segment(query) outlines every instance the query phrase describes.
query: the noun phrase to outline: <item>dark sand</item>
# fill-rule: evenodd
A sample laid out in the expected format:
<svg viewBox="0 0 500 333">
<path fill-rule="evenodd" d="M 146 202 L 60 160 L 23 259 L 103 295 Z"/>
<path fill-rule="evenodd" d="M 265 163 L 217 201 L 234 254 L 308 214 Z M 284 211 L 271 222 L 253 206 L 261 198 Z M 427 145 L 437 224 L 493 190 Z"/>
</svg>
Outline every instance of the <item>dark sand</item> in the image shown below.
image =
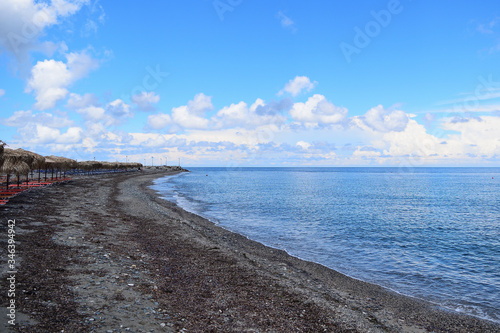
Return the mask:
<svg viewBox="0 0 500 333">
<path fill-rule="evenodd" d="M 38 189 L 21 194 L 0 209 L 1 224 L 0 231 L 2 262 L 1 296 L 2 316 L 0 331 L 35 332 L 432 332 L 500 332 L 500 325 L 471 317 L 441 310 L 428 303 L 400 295 L 377 286 L 350 278 L 317 264 L 300 260 L 223 229 L 198 216 L 189 213 L 160 198 L 148 187 L 154 179 L 166 175 L 164 171 L 147 170 L 140 172 L 78 178 L 69 182 Z M 16 249 L 18 257 L 16 280 L 16 325 L 14 330 L 8 326 L 5 310 L 8 301 L 6 275 L 7 219 L 16 219 Z"/>
</svg>

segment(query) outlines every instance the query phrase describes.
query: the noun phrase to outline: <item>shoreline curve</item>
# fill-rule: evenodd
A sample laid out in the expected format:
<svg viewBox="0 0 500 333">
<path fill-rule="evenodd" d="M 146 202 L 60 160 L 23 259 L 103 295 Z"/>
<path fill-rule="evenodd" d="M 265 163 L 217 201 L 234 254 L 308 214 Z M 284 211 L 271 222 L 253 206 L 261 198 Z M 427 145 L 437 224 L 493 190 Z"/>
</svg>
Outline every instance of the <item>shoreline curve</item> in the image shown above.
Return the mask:
<svg viewBox="0 0 500 333">
<path fill-rule="evenodd" d="M 76 178 L 69 182 L 19 195 L 0 211 L 2 217 L 18 221 L 19 258 L 18 290 L 22 290 L 23 296 L 18 298 L 18 329 L 36 332 L 116 330 L 174 332 L 185 330 L 189 332 L 241 332 L 245 331 L 284 332 L 500 332 L 500 324 L 478 318 L 440 309 L 428 302 L 402 295 L 382 287 L 349 277 L 320 264 L 303 260 L 225 229 L 158 196 L 157 192 L 149 187 L 155 179 L 168 175 L 163 170 L 145 170 L 141 173 L 105 175 L 89 178 Z M 2 230 L 1 245 L 5 249 L 6 233 Z M 0 295 L 2 305 L 6 304 L 6 295 Z M 6 280 L 2 277 L 0 284 L 4 289 Z"/>
</svg>

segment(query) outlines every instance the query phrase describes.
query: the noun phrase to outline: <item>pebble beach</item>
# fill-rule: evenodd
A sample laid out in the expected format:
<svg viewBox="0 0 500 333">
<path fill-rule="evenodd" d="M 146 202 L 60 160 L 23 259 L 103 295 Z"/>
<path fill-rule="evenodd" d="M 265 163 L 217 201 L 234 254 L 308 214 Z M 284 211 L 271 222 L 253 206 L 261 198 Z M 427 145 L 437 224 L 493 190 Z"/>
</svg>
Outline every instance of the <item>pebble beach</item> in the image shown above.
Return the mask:
<svg viewBox="0 0 500 333">
<path fill-rule="evenodd" d="M 15 303 L 15 326 L 7 323 L 7 293 L 1 293 L 2 317 L 0 331 L 5 332 L 500 332 L 500 324 L 444 310 L 430 303 L 397 294 L 384 288 L 348 277 L 318 264 L 301 260 L 219 227 L 204 218 L 188 212 L 161 198 L 149 187 L 154 180 L 174 172 L 146 167 L 142 172 L 134 172 L 75 177 L 71 180 L 23 192 L 0 208 L 2 259 L 7 257 L 8 221 L 15 221 L 16 258 Z M 5 259 L 2 264 L 1 290 L 10 289 Z"/>
</svg>

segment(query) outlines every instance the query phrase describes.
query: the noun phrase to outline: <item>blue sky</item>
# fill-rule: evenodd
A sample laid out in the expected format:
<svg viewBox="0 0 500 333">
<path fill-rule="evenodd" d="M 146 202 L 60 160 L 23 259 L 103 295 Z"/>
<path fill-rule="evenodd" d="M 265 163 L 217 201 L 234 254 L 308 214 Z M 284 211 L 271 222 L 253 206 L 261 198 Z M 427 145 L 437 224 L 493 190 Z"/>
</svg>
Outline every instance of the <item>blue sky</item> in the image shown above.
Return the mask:
<svg viewBox="0 0 500 333">
<path fill-rule="evenodd" d="M 429 1 L 407 0 L 343 2 L 339 1 L 261 1 L 253 0 L 131 1 L 59 0 L 55 1 L 1 0 L 0 5 L 0 138 L 14 148 L 21 147 L 46 155 L 61 155 L 81 160 L 91 159 L 150 162 L 152 155 L 156 163 L 181 160 L 185 166 L 361 166 L 500 166 L 500 7 L 495 1 Z"/>
</svg>

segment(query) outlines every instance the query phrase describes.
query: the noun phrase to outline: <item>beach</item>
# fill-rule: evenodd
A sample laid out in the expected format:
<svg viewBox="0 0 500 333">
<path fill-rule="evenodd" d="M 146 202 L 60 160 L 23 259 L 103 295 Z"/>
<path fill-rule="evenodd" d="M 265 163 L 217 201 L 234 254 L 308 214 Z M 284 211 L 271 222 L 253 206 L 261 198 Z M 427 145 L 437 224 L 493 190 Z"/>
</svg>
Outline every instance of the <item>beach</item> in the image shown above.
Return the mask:
<svg viewBox="0 0 500 333">
<path fill-rule="evenodd" d="M 8 237 L 8 220 L 15 221 L 16 259 L 15 290 L 16 326 L 9 325 L 4 312 L 0 330 L 16 332 L 169 332 L 500 332 L 499 324 L 444 310 L 424 301 L 404 296 L 375 285 L 351 278 L 318 264 L 301 260 L 224 229 L 161 198 L 149 187 L 155 179 L 168 175 L 164 170 L 152 168 L 139 172 L 76 177 L 70 181 L 23 192 L 1 208 L 1 258 L 6 258 Z M 9 290 L 6 259 L 2 262 L 2 290 Z M 1 298 L 3 312 L 10 300 L 3 292 Z"/>
</svg>

